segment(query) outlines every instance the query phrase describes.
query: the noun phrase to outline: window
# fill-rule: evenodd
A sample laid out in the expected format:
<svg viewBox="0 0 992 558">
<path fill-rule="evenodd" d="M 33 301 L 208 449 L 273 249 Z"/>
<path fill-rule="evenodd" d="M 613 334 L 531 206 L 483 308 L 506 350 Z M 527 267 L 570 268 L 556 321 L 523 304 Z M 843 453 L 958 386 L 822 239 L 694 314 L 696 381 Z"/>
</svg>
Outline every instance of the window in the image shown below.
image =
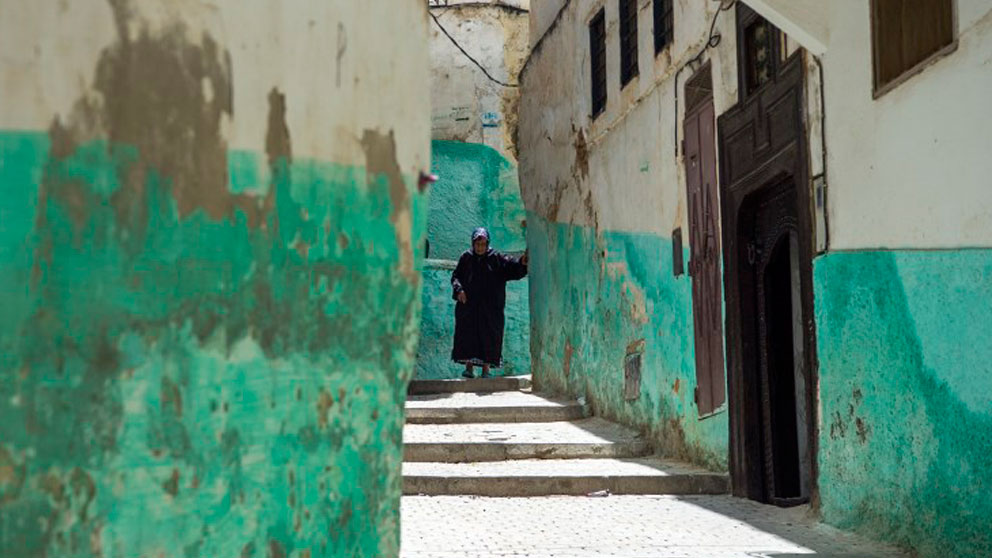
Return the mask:
<svg viewBox="0 0 992 558">
<path fill-rule="evenodd" d="M 638 73 L 637 6 L 637 0 L 619 0 L 621 71 L 621 87 L 626 86 Z"/>
<path fill-rule="evenodd" d="M 750 95 L 774 76 L 775 68 L 775 55 L 773 49 L 775 45 L 777 29 L 765 20 L 759 17 L 752 23 L 746 27 L 744 32 L 745 76 L 746 94 Z"/>
<path fill-rule="evenodd" d="M 673 22 L 673 0 L 654 0 L 653 5 L 654 41 L 655 54 L 660 53 L 664 48 L 673 42 L 674 27 Z"/>
<path fill-rule="evenodd" d="M 607 95 L 605 10 L 601 9 L 589 24 L 591 73 L 592 113 L 593 118 L 599 115 L 606 108 Z"/>
<path fill-rule="evenodd" d="M 872 29 L 874 68 L 874 86 L 877 93 L 918 67 L 932 56 L 953 43 L 953 9 L 952 0 L 872 0 Z"/>
</svg>

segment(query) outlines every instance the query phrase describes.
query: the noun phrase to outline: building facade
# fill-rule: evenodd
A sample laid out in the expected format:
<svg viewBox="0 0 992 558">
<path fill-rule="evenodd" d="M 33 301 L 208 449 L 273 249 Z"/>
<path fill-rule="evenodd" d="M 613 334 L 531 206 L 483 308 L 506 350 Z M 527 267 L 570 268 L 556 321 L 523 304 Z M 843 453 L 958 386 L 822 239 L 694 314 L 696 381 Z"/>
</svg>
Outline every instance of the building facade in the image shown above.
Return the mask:
<svg viewBox="0 0 992 558">
<path fill-rule="evenodd" d="M 417 177 L 430 168 L 430 121 L 422 103 L 429 95 L 426 7 L 419 2 L 347 2 L 78 0 L 71 2 L 0 2 L 0 340 L 0 556 L 216 556 L 271 557 L 394 556 L 398 554 L 402 405 L 414 369 L 427 208 Z"/>
<path fill-rule="evenodd" d="M 454 330 L 454 303 L 450 282 L 451 274 L 460 255 L 470 247 L 470 234 L 479 225 L 489 228 L 494 249 L 519 255 L 526 248 L 525 231 L 526 214 L 520 194 L 517 165 L 517 116 L 520 93 L 515 80 L 528 50 L 528 1 L 431 1 L 431 66 L 432 167 L 439 180 L 431 186 L 428 222 L 429 259 L 426 263 L 421 341 L 417 361 L 417 378 L 457 378 L 462 370 L 450 360 Z M 495 373 L 503 376 L 530 373 L 528 288 L 526 280 L 507 284 L 506 323 L 502 369 Z"/>
<path fill-rule="evenodd" d="M 991 110 L 982 95 L 992 84 L 986 62 L 992 52 L 992 5 L 983 0 L 935 1 L 904 10 L 901 2 L 564 0 L 544 3 L 531 13 L 532 53 L 521 74 L 520 171 L 531 253 L 532 355 L 537 386 L 586 397 L 598 413 L 647 430 L 664 452 L 731 473 L 735 494 L 785 506 L 809 502 L 829 521 L 912 547 L 925 556 L 989 554 L 992 545 L 987 487 L 992 477 L 992 344 L 984 333 L 991 295 L 992 197 L 988 192 Z"/>
</svg>

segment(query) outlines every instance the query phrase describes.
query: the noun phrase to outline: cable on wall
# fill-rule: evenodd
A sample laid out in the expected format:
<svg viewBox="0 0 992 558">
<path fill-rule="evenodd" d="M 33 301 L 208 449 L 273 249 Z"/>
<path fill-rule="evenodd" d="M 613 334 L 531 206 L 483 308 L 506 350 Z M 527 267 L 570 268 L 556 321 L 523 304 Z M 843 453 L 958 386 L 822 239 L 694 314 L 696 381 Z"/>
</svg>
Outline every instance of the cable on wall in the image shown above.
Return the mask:
<svg viewBox="0 0 992 558">
<path fill-rule="evenodd" d="M 428 11 L 428 13 L 440 30 L 463 55 L 470 61 L 492 82 L 504 87 L 513 88 L 519 87 L 519 85 L 504 82 L 493 77 L 486 68 L 467 52 L 447 30 L 441 23 L 436 15 Z"/>
</svg>

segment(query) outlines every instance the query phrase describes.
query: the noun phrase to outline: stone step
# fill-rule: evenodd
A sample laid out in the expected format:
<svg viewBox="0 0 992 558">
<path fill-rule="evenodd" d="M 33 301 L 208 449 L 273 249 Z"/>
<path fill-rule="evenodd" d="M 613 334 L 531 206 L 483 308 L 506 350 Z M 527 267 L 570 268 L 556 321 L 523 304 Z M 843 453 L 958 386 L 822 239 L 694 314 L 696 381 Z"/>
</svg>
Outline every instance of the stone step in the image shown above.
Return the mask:
<svg viewBox="0 0 992 558">
<path fill-rule="evenodd" d="M 406 422 L 412 424 L 498 423 L 570 421 L 583 418 L 584 414 L 582 406 L 578 402 L 561 399 L 555 399 L 525 392 L 509 391 L 505 392 L 483 393 L 471 392 L 409 396 L 406 405 Z"/>
<path fill-rule="evenodd" d="M 511 459 L 562 459 L 639 457 L 650 453 L 649 444 L 636 433 L 619 425 L 596 417 L 568 422 L 436 424 L 407 424 L 404 428 L 404 460 L 410 462 L 443 462 L 450 463 L 499 461 Z"/>
<path fill-rule="evenodd" d="M 469 392 L 486 392 L 517 391 L 531 388 L 531 375 L 525 376 L 514 376 L 468 379 L 416 380 L 411 381 L 408 388 L 408 395 L 414 395 Z"/>
<path fill-rule="evenodd" d="M 684 464 L 653 457 L 644 458 L 606 459 L 521 460 L 481 463 L 403 463 L 404 494 L 437 496 L 448 495 L 464 495 L 510 497 L 521 497 L 563 495 L 586 495 L 606 490 L 612 494 L 671 495 L 726 494 L 729 490 L 729 477 L 725 474 L 711 472 Z"/>
</svg>

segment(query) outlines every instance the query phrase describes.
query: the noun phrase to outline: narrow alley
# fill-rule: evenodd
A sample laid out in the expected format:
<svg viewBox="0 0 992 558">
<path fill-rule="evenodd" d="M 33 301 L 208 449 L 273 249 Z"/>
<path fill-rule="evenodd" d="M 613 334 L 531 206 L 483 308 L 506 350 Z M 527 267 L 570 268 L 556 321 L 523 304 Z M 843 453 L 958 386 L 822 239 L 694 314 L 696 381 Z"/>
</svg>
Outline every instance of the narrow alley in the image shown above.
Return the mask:
<svg viewBox="0 0 992 558">
<path fill-rule="evenodd" d="M 0 558 L 992 558 L 992 0 L 0 0 Z"/>
</svg>

